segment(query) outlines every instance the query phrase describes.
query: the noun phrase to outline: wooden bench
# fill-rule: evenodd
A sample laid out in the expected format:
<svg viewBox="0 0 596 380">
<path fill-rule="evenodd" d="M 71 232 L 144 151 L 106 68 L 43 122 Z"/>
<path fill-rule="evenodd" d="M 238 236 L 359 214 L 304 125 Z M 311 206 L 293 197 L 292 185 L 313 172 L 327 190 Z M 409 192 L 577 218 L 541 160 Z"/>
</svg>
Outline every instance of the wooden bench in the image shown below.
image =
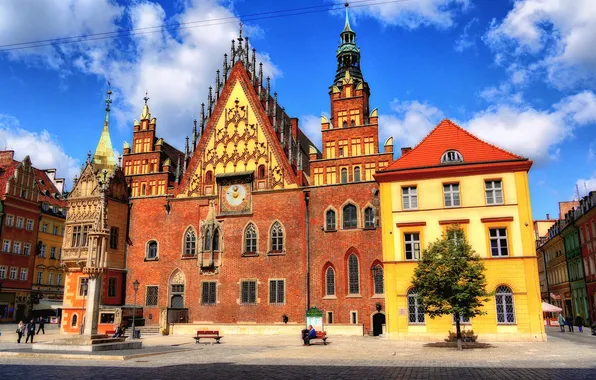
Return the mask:
<svg viewBox="0 0 596 380">
<path fill-rule="evenodd" d="M 203 331 L 199 330 L 194 338 L 195 339 L 195 343 L 199 343 L 200 339 L 205 338 L 211 338 L 215 339 L 217 344 L 221 343 L 220 342 L 220 339 L 224 337 L 219 335 L 219 331 Z"/>
<path fill-rule="evenodd" d="M 107 330 L 106 333 L 109 337 L 113 337 L 114 333 L 115 335 L 115 330 Z M 121 337 L 121 338 L 125 338 L 124 339 L 128 338 L 128 335 L 124 335 L 124 333 Z"/>
<path fill-rule="evenodd" d="M 309 342 L 314 340 L 319 339 L 323 340 L 323 344 L 326 345 L 327 335 L 326 331 L 316 331 L 316 337 L 314 338 L 310 338 Z"/>
</svg>

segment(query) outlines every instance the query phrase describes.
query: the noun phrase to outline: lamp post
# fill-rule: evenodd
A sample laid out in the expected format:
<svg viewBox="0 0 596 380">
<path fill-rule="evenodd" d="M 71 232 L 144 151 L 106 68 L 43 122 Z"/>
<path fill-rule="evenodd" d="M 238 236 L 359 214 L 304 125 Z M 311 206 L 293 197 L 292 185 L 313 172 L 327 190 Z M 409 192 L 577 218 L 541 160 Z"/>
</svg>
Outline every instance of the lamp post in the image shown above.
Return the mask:
<svg viewBox="0 0 596 380">
<path fill-rule="evenodd" d="M 85 300 L 87 293 L 88 287 L 88 283 L 86 278 L 85 280 L 81 285 L 83 292 L 83 301 L 81 311 L 80 333 L 80 335 L 82 335 L 84 330 L 84 318 L 85 304 Z"/>
<path fill-rule="evenodd" d="M 134 290 L 134 298 L 132 322 L 132 339 L 136 339 L 135 327 L 136 307 L 136 297 L 138 289 L 140 284 L 138 280 L 135 280 L 133 284 Z"/>
</svg>

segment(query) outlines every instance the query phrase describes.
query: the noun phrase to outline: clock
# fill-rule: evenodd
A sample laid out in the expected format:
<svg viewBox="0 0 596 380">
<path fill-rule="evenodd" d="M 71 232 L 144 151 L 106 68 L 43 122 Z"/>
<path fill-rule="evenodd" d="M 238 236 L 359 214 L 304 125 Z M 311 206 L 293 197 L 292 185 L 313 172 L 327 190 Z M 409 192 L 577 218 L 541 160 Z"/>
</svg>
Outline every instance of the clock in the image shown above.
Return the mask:
<svg viewBox="0 0 596 380">
<path fill-rule="evenodd" d="M 222 214 L 236 214 L 251 213 L 251 184 L 249 183 L 239 181 L 235 181 L 231 183 L 222 184 L 221 189 L 221 210 Z"/>
<path fill-rule="evenodd" d="M 231 206 L 238 206 L 242 204 L 242 202 L 246 200 L 246 196 L 247 192 L 244 186 L 240 184 L 234 184 L 229 186 L 226 192 L 225 196 L 227 203 Z"/>
</svg>

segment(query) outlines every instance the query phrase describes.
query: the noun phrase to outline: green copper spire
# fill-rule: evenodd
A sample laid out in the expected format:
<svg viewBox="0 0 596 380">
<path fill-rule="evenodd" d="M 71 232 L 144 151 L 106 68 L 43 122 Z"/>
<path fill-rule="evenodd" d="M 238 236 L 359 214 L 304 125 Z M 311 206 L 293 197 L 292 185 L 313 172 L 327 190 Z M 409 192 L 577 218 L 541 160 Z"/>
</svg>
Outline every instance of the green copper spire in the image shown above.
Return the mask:
<svg viewBox="0 0 596 380">
<path fill-rule="evenodd" d="M 352 32 L 351 26 L 350 25 L 349 16 L 348 12 L 349 4 L 347 1 L 344 5 L 345 5 L 345 12 L 346 16 L 345 20 L 345 24 L 343 32 Z"/>
<path fill-rule="evenodd" d="M 362 81 L 363 77 L 360 68 L 360 51 L 356 44 L 356 33 L 351 28 L 349 20 L 349 12 L 348 14 L 349 3 L 345 2 L 346 16 L 344 28 L 342 32 L 340 33 L 341 43 L 337 50 L 336 55 L 338 63 L 335 80 L 336 83 L 345 77 L 346 72 L 349 72 L 350 76 L 356 80 Z"/>
</svg>

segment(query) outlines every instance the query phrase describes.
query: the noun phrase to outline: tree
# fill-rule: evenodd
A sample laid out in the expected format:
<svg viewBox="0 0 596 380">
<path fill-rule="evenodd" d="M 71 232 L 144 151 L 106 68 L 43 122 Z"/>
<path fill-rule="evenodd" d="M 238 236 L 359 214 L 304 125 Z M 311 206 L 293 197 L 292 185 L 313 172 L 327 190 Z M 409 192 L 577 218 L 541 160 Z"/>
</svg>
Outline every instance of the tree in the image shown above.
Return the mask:
<svg viewBox="0 0 596 380">
<path fill-rule="evenodd" d="M 457 225 L 448 229 L 444 235 L 431 244 L 423 252 L 422 257 L 414 273 L 413 284 L 426 313 L 431 319 L 443 315 L 453 315 L 456 323 L 458 349 L 461 349 L 461 333 L 460 318 L 472 318 L 486 313 L 483 309 L 484 303 L 488 302 L 490 294 L 486 290 L 485 268 L 481 259 L 466 240 L 463 230 Z"/>
</svg>

